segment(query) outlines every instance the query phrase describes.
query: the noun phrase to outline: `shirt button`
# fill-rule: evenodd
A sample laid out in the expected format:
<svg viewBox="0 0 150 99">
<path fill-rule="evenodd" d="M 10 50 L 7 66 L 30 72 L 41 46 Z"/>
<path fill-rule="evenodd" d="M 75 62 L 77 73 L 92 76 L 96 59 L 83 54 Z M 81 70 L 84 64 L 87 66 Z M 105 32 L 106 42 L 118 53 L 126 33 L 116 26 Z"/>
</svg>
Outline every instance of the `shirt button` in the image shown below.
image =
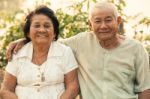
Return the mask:
<svg viewBox="0 0 150 99">
<path fill-rule="evenodd" d="M 40 89 L 38 87 L 37 92 L 40 92 Z"/>
<path fill-rule="evenodd" d="M 107 98 L 105 94 L 104 97 L 104 99 L 106 99 Z"/>
<path fill-rule="evenodd" d="M 34 84 L 34 86 L 40 86 L 40 84 Z"/>
</svg>

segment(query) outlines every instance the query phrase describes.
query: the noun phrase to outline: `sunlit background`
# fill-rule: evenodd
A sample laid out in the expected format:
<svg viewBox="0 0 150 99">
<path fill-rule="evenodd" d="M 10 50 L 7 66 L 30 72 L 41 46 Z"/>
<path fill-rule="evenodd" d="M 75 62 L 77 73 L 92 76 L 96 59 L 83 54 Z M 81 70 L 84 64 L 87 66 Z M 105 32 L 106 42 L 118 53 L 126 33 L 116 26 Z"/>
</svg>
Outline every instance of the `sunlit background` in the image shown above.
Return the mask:
<svg viewBox="0 0 150 99">
<path fill-rule="evenodd" d="M 126 4 L 126 7 L 124 9 L 124 13 L 128 16 L 138 15 L 138 19 L 137 17 L 136 20 L 132 19 L 127 23 L 126 22 L 124 27 L 126 32 L 127 37 L 128 36 L 133 37 L 134 35 L 135 29 L 134 31 L 132 27 L 134 23 L 135 25 L 137 21 L 144 17 L 146 17 L 150 18 L 150 14 L 149 10 L 150 8 L 149 3 L 150 5 L 150 0 L 125 0 Z M 11 13 L 16 10 L 19 9 L 23 9 L 25 10 L 34 8 L 34 4 L 35 6 L 36 4 L 41 2 L 42 3 L 49 1 L 49 0 L 4 0 L 0 0 L 0 11 L 5 11 L 9 13 Z M 59 8 L 65 9 L 68 6 L 73 4 L 77 2 L 79 2 L 82 0 L 50 0 L 51 5 L 50 3 L 52 9 L 55 10 Z M 144 26 L 140 26 L 139 28 L 138 26 L 139 30 L 142 28 L 145 32 L 146 34 L 150 33 L 150 29 Z M 1 30 L 0 33 L 0 35 L 3 35 L 4 34 L 4 30 Z M 20 17 L 19 15 L 18 17 Z"/>
<path fill-rule="evenodd" d="M 126 34 L 133 37 L 133 32 L 136 32 L 132 29 L 132 25 L 135 24 L 136 24 L 137 21 L 144 17 L 146 17 L 150 18 L 150 13 L 149 8 L 150 10 L 150 6 L 149 3 L 150 5 L 150 0 L 125 0 L 127 4 L 126 8 L 125 6 L 125 11 L 126 15 L 131 16 L 135 15 L 139 15 L 137 19 L 135 20 L 136 19 L 131 20 L 125 25 L 126 29 L 126 31 L 129 31 L 127 32 L 126 33 Z M 142 28 L 145 32 L 143 33 L 150 34 L 150 30 L 149 26 L 148 28 L 145 26 L 142 26 L 138 27 L 140 31 L 141 29 Z"/>
</svg>

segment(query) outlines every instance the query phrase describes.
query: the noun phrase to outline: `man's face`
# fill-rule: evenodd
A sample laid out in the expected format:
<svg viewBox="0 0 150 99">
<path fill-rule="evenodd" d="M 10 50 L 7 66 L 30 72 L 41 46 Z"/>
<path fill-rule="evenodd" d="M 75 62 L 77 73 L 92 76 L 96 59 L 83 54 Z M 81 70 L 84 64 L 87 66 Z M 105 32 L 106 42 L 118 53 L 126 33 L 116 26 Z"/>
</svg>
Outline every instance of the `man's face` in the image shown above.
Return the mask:
<svg viewBox="0 0 150 99">
<path fill-rule="evenodd" d="M 93 12 L 90 21 L 89 19 L 91 29 L 95 34 L 100 41 L 111 39 L 115 37 L 118 31 L 119 25 L 121 21 L 121 17 L 115 18 L 113 11 L 113 10 L 105 8 L 105 9 L 96 8 Z"/>
</svg>

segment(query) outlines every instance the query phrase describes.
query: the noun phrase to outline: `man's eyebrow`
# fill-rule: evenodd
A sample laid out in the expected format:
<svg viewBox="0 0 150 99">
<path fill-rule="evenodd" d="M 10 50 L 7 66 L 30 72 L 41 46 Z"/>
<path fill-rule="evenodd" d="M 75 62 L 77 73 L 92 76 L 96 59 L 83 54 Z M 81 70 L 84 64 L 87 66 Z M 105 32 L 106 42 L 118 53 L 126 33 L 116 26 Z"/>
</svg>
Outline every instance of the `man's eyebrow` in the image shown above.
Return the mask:
<svg viewBox="0 0 150 99">
<path fill-rule="evenodd" d="M 105 18 L 111 18 L 112 20 L 112 16 L 108 16 Z"/>
</svg>

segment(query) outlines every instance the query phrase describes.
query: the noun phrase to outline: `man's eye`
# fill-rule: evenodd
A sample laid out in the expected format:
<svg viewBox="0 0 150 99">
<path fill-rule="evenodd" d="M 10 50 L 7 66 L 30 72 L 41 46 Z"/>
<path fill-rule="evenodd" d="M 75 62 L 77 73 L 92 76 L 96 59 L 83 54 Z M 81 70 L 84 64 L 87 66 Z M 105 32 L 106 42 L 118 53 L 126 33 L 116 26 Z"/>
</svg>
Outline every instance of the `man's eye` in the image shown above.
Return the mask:
<svg viewBox="0 0 150 99">
<path fill-rule="evenodd" d="M 98 20 L 96 21 L 95 22 L 95 23 L 99 23 L 102 22 Z"/>
<path fill-rule="evenodd" d="M 104 21 L 108 22 L 111 22 L 113 20 L 111 19 L 108 19 Z"/>
<path fill-rule="evenodd" d="M 112 21 L 110 20 L 105 20 L 108 21 Z"/>
</svg>

